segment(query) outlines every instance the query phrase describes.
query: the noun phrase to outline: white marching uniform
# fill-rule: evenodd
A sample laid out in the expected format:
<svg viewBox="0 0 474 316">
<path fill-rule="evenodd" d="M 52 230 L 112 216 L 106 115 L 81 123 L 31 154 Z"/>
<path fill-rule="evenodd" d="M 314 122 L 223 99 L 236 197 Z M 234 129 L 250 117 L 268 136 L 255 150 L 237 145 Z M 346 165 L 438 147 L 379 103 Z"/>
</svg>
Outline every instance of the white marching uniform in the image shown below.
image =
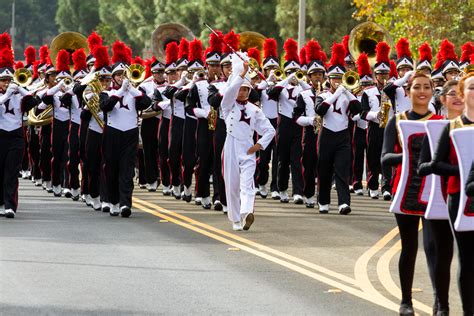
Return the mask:
<svg viewBox="0 0 474 316">
<path fill-rule="evenodd" d="M 253 140 L 253 135 L 255 131 L 262 137 L 257 141 L 264 149 L 269 145 L 275 134 L 275 130 L 269 121 L 258 107 L 251 103 L 240 104 L 236 100 L 240 88 L 244 80 L 241 76 L 236 76 L 229 85 L 223 96 L 221 105 L 226 124 L 227 134 L 223 152 L 223 169 L 227 202 L 228 218 L 233 222 L 240 222 L 242 217 L 249 213 L 253 213 L 255 196 L 254 181 L 254 175 L 256 167 L 256 154 L 247 155 L 248 149 L 254 145 Z"/>
</svg>

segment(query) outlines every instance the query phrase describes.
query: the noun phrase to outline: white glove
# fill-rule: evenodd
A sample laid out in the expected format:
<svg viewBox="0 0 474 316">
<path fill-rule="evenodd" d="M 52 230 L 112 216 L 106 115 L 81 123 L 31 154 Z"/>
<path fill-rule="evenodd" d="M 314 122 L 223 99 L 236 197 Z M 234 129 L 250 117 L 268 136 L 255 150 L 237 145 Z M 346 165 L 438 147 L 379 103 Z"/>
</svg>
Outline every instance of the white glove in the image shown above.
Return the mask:
<svg viewBox="0 0 474 316">
<path fill-rule="evenodd" d="M 267 81 L 275 82 L 277 79 L 274 73 L 274 70 L 271 70 L 270 74 L 267 79 Z"/>
<path fill-rule="evenodd" d="M 180 80 L 185 80 L 188 74 L 188 71 L 183 71 L 181 74 Z"/>
<path fill-rule="evenodd" d="M 236 52 L 236 54 L 238 54 L 244 61 L 248 62 L 249 60 L 249 58 L 247 54 L 243 52 Z M 242 62 L 242 60 L 238 57 L 235 58 L 238 59 Z"/>
<path fill-rule="evenodd" d="M 19 91 L 18 90 L 19 86 L 15 83 L 11 82 L 8 87 L 6 91 L 6 95 L 7 94 L 10 96 L 15 93 Z"/>
<path fill-rule="evenodd" d="M 346 88 L 341 84 L 340 84 L 336 90 L 333 95 L 337 98 L 337 97 L 341 96 L 342 93 L 348 92 Z"/>
<path fill-rule="evenodd" d="M 396 86 L 400 87 L 404 85 L 407 82 L 414 72 L 412 69 L 411 71 L 407 71 L 403 77 L 398 79 L 393 82 Z"/>
<path fill-rule="evenodd" d="M 129 90 L 130 86 L 130 81 L 127 79 L 123 79 L 121 89 L 123 89 L 124 92 Z"/>
</svg>

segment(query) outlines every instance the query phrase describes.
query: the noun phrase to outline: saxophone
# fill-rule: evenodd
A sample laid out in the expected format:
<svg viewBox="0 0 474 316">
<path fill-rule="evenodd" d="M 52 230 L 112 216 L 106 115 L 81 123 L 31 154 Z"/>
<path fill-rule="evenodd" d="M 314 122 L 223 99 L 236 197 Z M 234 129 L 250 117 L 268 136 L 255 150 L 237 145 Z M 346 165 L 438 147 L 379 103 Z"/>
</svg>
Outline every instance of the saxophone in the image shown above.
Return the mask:
<svg viewBox="0 0 474 316">
<path fill-rule="evenodd" d="M 389 117 L 389 113 L 391 106 L 391 102 L 387 95 L 386 94 L 382 88 L 381 99 L 381 103 L 380 110 L 377 117 L 379 120 L 379 127 L 381 128 L 385 128 L 388 122 Z M 385 80 L 384 82 L 384 88 L 385 86 Z"/>
<path fill-rule="evenodd" d="M 104 90 L 99 80 L 99 73 L 96 73 L 93 78 L 93 79 L 88 82 L 86 88 L 83 93 L 83 99 L 86 103 L 87 107 L 96 121 L 101 128 L 104 129 L 104 121 L 100 118 L 99 114 L 100 110 L 99 101 L 99 94 Z M 85 97 L 89 95 L 92 94 L 90 98 Z"/>
<path fill-rule="evenodd" d="M 210 110 L 208 117 L 208 128 L 210 131 L 214 131 L 216 129 L 217 117 L 217 112 L 211 105 Z"/>
<path fill-rule="evenodd" d="M 313 121 L 313 126 L 314 134 L 319 134 L 317 133 L 321 130 L 322 124 L 322 118 L 317 114 L 316 114 Z M 316 93 L 316 95 L 320 94 L 322 90 L 321 82 L 318 81 L 318 85 Z"/>
</svg>

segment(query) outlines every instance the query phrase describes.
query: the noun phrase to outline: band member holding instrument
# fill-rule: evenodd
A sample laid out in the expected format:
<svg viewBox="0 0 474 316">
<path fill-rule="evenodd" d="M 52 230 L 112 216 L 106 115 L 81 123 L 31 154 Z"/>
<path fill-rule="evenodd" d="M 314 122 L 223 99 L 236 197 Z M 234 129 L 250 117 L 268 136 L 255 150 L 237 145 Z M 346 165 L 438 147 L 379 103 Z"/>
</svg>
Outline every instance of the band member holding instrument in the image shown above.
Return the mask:
<svg viewBox="0 0 474 316">
<path fill-rule="evenodd" d="M 303 159 L 304 193 L 306 208 L 314 208 L 315 200 L 315 185 L 317 161 L 317 141 L 319 130 L 320 117 L 315 114 L 315 100 L 317 96 L 321 91 L 319 90 L 324 80 L 325 70 L 324 66 L 321 60 L 321 48 L 318 41 L 310 40 L 305 47 L 306 52 L 306 56 L 309 62 L 307 70 L 307 76 L 311 84 L 311 88 L 303 91 L 298 96 L 296 106 L 293 113 L 293 118 L 299 126 L 304 127 L 303 146 Z"/>
<path fill-rule="evenodd" d="M 459 97 L 463 102 L 465 107 L 464 114 L 453 120 L 445 129 L 441 135 L 438 145 L 437 150 L 432 163 L 433 173 L 448 177 L 447 194 L 448 192 L 448 208 L 451 227 L 454 233 L 454 237 L 457 245 L 459 264 L 458 283 L 464 315 L 474 315 L 474 231 L 457 232 L 454 228 L 454 223 L 458 215 L 460 192 L 460 184 L 459 168 L 457 159 L 452 141 L 450 137 L 450 131 L 457 128 L 462 128 L 470 126 L 474 126 L 474 73 L 470 73 L 462 78 L 459 83 L 457 92 Z"/>
<path fill-rule="evenodd" d="M 23 121 L 23 114 L 27 112 L 39 103 L 27 90 L 12 82 L 13 76 L 13 52 L 12 47 L 8 46 L 0 50 L 0 142 L 3 146 L 0 146 L 0 215 L 4 215 L 8 218 L 14 218 L 18 207 L 18 177 L 21 167 L 21 159 L 24 149 L 24 136 L 22 127 Z"/>
<path fill-rule="evenodd" d="M 401 175 L 402 149 L 399 139 L 397 122 L 400 120 L 417 120 L 421 121 L 431 119 L 441 119 L 442 117 L 435 115 L 429 111 L 428 106 L 433 93 L 433 84 L 428 76 L 421 73 L 415 73 L 408 81 L 407 91 L 412 104 L 410 111 L 399 113 L 389 120 L 384 132 L 384 138 L 382 156 L 382 165 L 384 168 L 389 166 L 397 168 L 394 180 L 392 192 L 394 193 L 399 190 L 398 185 Z M 414 315 L 412 300 L 412 289 L 415 265 L 418 248 L 418 231 L 420 219 L 425 222 L 423 215 L 426 208 L 426 204 L 407 200 L 405 201 L 414 205 L 419 208 L 414 213 L 395 214 L 395 216 L 400 233 L 402 247 L 399 262 L 399 272 L 402 295 L 402 299 L 400 307 L 400 315 Z M 424 181 L 412 180 L 413 184 L 409 189 L 417 192 L 423 190 L 420 187 Z M 424 240 L 429 240 L 428 231 L 424 224 L 423 229 Z M 428 244 L 424 242 L 426 256 L 431 256 Z M 413 155 L 418 155 L 421 145 L 411 151 Z M 409 197 L 418 197 L 414 193 Z M 433 262 L 429 258 L 428 263 Z"/>
<path fill-rule="evenodd" d="M 332 55 L 328 72 L 330 86 L 330 90 L 319 94 L 316 100 L 316 113 L 322 117 L 322 126 L 319 137 L 318 150 L 319 155 L 318 160 L 318 201 L 320 213 L 329 213 L 331 182 L 335 174 L 335 179 L 338 198 L 338 205 L 339 213 L 345 215 L 351 213 L 350 202 L 349 182 L 350 168 L 350 156 L 351 147 L 348 126 L 349 115 L 352 116 L 359 114 L 361 110 L 360 102 L 354 95 L 341 84 L 343 76 L 345 72 L 344 63 L 344 49 L 342 44 L 335 43 L 332 48 Z"/>
<path fill-rule="evenodd" d="M 133 184 L 134 168 L 138 145 L 138 111 L 144 110 L 150 106 L 151 100 L 148 96 L 131 85 L 129 79 L 123 76 L 131 60 L 131 50 L 124 43 L 117 41 L 112 46 L 113 55 L 112 60 L 114 64 L 112 68 L 113 87 L 111 91 L 105 91 L 100 94 L 100 107 L 106 115 L 106 121 L 104 138 L 106 169 L 106 175 L 109 200 L 112 205 L 109 215 L 116 216 L 128 217 L 131 215 Z"/>
</svg>

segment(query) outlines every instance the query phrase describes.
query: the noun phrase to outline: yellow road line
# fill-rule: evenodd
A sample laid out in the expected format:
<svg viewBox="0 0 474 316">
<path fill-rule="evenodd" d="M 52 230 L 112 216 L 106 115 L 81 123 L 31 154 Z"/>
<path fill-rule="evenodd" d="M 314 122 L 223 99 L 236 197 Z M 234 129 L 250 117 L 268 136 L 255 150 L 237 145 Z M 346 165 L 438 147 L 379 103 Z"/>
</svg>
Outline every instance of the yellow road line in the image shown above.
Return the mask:
<svg viewBox="0 0 474 316">
<path fill-rule="evenodd" d="M 394 311 L 398 311 L 398 305 L 385 299 L 374 298 L 373 296 L 363 292 L 358 289 L 309 270 L 292 263 L 263 252 L 257 249 L 254 249 L 242 243 L 236 241 L 216 234 L 203 229 L 196 226 L 173 217 L 168 214 L 164 214 L 166 210 L 159 212 L 152 209 L 145 204 L 152 204 L 147 202 L 142 205 L 138 199 L 134 198 L 134 207 L 135 207 L 143 211 L 181 226 L 193 231 L 231 246 L 240 248 L 242 250 L 277 264 L 321 282 L 342 290 L 355 296 Z M 193 220 L 192 223 L 199 223 Z"/>
<path fill-rule="evenodd" d="M 356 280 L 344 275 L 315 264 L 299 258 L 290 255 L 269 247 L 250 240 L 235 234 L 230 233 L 217 228 L 195 220 L 176 212 L 165 209 L 155 204 L 137 198 L 133 198 L 134 201 L 151 208 L 180 219 L 192 224 L 221 235 L 231 238 L 249 246 L 253 247 L 259 250 L 264 251 L 277 256 L 314 270 L 328 275 L 339 280 L 355 286 L 357 286 Z"/>
</svg>

